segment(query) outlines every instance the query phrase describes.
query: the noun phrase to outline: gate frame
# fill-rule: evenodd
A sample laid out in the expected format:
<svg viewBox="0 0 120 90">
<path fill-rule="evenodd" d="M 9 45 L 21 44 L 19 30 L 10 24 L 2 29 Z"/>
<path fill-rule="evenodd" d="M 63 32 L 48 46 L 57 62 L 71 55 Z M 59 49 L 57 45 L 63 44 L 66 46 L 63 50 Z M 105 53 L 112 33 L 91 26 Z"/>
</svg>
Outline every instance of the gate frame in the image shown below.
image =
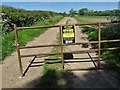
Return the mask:
<svg viewBox="0 0 120 90">
<path fill-rule="evenodd" d="M 98 52 L 98 63 L 97 67 L 98 66 L 97 68 L 101 67 L 100 66 L 100 60 L 101 50 L 113 50 L 120 49 L 120 47 L 116 48 L 109 48 L 101 49 L 101 43 L 115 42 L 119 42 L 120 40 L 120 39 L 112 40 L 101 40 L 101 25 L 106 24 L 113 24 L 110 22 L 101 22 L 97 23 L 90 23 L 78 24 L 80 23 L 76 24 L 73 24 L 71 25 L 77 26 L 92 25 L 98 25 L 98 41 L 91 41 L 87 42 L 89 41 L 85 42 L 87 41 L 77 43 L 67 44 L 63 44 L 62 30 L 62 26 L 64 25 L 60 25 L 44 26 L 39 26 L 23 27 L 18 27 L 14 24 L 15 41 L 16 45 L 16 49 L 18 56 L 19 65 L 20 71 L 21 76 L 24 76 L 25 74 L 25 72 L 28 72 L 26 70 L 28 70 L 28 69 L 33 62 L 37 56 L 43 56 L 41 55 L 45 56 L 59 54 L 61 54 L 62 66 L 63 70 L 64 68 L 64 58 L 63 54 L 66 53 L 73 53 L 88 52 L 86 53 L 91 52 L 99 51 Z M 29 46 L 19 46 L 18 39 L 19 41 L 18 32 L 20 30 L 30 29 L 45 28 L 53 28 L 55 27 L 59 27 L 60 41 L 60 45 L 51 44 L 49 45 L 45 45 Z M 60 46 L 61 50 L 61 52 L 51 53 L 52 52 L 48 53 L 41 53 L 37 54 L 23 55 L 20 54 L 20 49 L 36 48 L 43 47 L 53 47 L 56 46 Z M 88 44 L 97 44 L 98 42 L 98 49 L 83 50 L 68 52 L 63 52 L 63 46 L 73 45 Z M 33 60 L 30 63 L 27 68 L 24 72 L 23 71 L 22 63 L 21 59 L 25 57 L 31 57 L 34 56 Z M 72 24 L 68 24 L 67 24 L 68 26 Z"/>
</svg>

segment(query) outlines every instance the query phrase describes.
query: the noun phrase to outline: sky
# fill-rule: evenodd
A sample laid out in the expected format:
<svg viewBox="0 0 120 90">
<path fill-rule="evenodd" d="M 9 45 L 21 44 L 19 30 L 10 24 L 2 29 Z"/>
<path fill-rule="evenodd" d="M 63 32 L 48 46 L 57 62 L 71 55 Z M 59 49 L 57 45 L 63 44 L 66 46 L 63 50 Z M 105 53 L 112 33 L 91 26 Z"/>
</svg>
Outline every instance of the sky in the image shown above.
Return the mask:
<svg viewBox="0 0 120 90">
<path fill-rule="evenodd" d="M 59 12 L 66 12 L 68 13 L 72 7 L 74 10 L 78 10 L 82 8 L 87 8 L 91 10 L 96 10 L 100 11 L 101 9 L 101 11 L 105 10 L 109 10 L 118 9 L 118 2 L 5 2 L 1 3 L 4 5 L 11 6 L 17 8 L 28 10 L 45 10 Z"/>
<path fill-rule="evenodd" d="M 118 2 L 120 0 L 0 0 L 3 2 Z"/>
</svg>

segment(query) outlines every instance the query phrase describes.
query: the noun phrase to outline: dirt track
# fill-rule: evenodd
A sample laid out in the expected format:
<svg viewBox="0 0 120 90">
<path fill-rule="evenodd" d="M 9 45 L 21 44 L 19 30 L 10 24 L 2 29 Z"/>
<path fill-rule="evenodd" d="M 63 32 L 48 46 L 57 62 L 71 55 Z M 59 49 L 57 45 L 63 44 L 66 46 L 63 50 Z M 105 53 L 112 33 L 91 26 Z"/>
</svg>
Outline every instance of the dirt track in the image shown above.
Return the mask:
<svg viewBox="0 0 120 90">
<path fill-rule="evenodd" d="M 83 87 L 90 88 L 110 88 L 108 87 L 114 88 L 118 87 L 118 83 L 117 76 L 116 72 L 113 73 L 113 71 L 97 70 L 99 71 L 94 70 L 96 71 L 72 71 L 73 74 L 66 74 L 66 78 L 69 84 L 70 85 L 65 87 L 80 88 L 85 88 Z M 15 51 L 11 56 L 7 57 L 2 66 L 2 71 L 3 69 L 2 76 L 2 87 L 5 88 L 16 88 L 23 87 L 28 83 L 32 81 L 34 82 L 30 85 L 26 87 L 30 88 L 33 87 L 39 80 L 39 79 L 42 75 L 42 69 L 43 71 L 42 65 L 43 64 L 42 62 L 40 67 L 31 67 L 23 78 L 19 78 L 20 75 L 19 70 L 17 57 L 17 53 Z M 32 41 L 27 43 L 27 45 L 26 46 L 42 44 L 52 44 L 56 42 L 56 39 L 58 32 L 59 29 L 55 28 L 51 28 L 43 34 L 36 38 Z M 91 61 L 89 64 L 89 61 L 86 65 L 86 63 L 78 63 L 70 64 L 72 63 L 65 64 L 66 69 L 76 68 L 87 67 L 94 67 L 93 63 Z M 38 49 L 31 49 L 22 51 L 22 54 L 29 54 L 43 52 L 43 53 L 48 52 L 50 52 L 52 48 L 42 48 Z M 76 41 L 82 41 L 86 40 L 86 41 L 88 40 L 84 38 L 88 36 L 82 34 L 80 29 L 78 28 L 80 27 L 76 27 L 77 31 L 76 32 Z M 68 19 L 72 20 L 69 22 L 72 24 L 74 24 L 78 22 L 76 20 L 72 18 L 68 18 L 66 17 L 57 24 L 64 24 Z M 68 46 L 66 50 L 70 51 L 83 49 L 81 46 L 70 46 L 69 48 Z M 26 67 L 29 63 L 29 61 L 33 58 L 26 58 L 21 60 L 23 60 L 23 67 L 26 68 Z M 82 56 L 80 55 L 73 55 L 75 59 L 76 58 L 83 57 L 88 57 L 88 55 L 84 54 Z M 37 58 L 36 61 L 38 60 L 42 61 L 45 59 L 43 58 Z M 94 53 L 91 55 L 96 56 L 96 54 Z M 90 47 L 86 48 L 83 48 L 85 49 L 89 49 Z"/>
</svg>

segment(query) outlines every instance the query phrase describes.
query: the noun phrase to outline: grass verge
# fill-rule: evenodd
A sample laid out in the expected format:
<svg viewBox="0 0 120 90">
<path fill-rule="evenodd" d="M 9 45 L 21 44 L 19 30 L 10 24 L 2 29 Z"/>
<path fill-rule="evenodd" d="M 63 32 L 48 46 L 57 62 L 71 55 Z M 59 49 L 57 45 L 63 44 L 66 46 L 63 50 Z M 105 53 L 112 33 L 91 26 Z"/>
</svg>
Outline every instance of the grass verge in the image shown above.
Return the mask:
<svg viewBox="0 0 120 90">
<path fill-rule="evenodd" d="M 15 51 L 15 39 L 14 32 L 11 32 L 7 35 L 2 35 L 2 59 L 0 61 L 2 61 L 6 58 L 4 57 L 11 55 L 12 52 Z M 26 44 L 27 42 L 32 40 L 36 37 L 37 37 L 41 34 L 45 32 L 47 29 L 33 29 L 29 30 L 25 30 L 19 31 L 18 36 L 19 34 L 19 42 L 20 46 L 22 46 Z M 32 26 L 34 26 L 53 25 L 63 18 L 63 16 L 57 16 L 59 17 L 49 19 L 44 21 L 37 22 L 37 23 Z"/>
</svg>

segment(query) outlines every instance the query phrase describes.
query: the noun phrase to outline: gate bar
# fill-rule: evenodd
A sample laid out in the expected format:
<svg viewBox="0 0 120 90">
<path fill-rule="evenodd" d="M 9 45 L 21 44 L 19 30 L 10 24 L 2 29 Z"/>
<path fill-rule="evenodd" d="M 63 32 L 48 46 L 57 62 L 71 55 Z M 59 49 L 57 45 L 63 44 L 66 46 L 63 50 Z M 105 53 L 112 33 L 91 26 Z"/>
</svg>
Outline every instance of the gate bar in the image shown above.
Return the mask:
<svg viewBox="0 0 120 90">
<path fill-rule="evenodd" d="M 50 47 L 59 46 L 61 45 L 51 44 L 49 45 L 43 45 L 29 46 L 22 46 L 18 48 L 21 49 L 33 48 L 46 47 Z M 82 41 L 84 42 L 80 42 L 71 44 L 65 44 L 67 45 L 63 44 L 63 46 L 75 45 L 84 44 L 97 44 L 98 42 L 99 41 L 88 41 L 90 42 L 86 41 Z M 116 39 L 118 40 L 104 40 L 100 41 L 100 43 L 105 43 L 118 42 L 120 41 L 120 39 Z"/>
<path fill-rule="evenodd" d="M 100 44 L 101 38 L 101 30 L 100 32 L 101 27 L 100 29 L 101 25 L 99 22 L 98 29 L 99 29 L 98 32 L 98 67 L 100 67 L 100 57 L 101 51 L 100 53 L 101 49 L 100 51 L 101 47 L 101 42 Z"/>
<path fill-rule="evenodd" d="M 21 59 L 19 46 L 18 39 L 18 34 L 16 25 L 14 23 L 14 27 L 15 37 L 16 41 L 15 39 L 16 46 L 16 50 L 18 55 L 19 64 L 21 76 L 22 76 L 23 72 L 22 64 Z"/>
<path fill-rule="evenodd" d="M 21 30 L 30 29 L 34 29 L 37 28 L 35 29 L 42 28 L 49 28 L 56 27 L 60 27 L 61 25 L 52 25 L 50 26 L 37 26 L 25 27 L 17 27 L 17 30 Z M 97 25 L 99 23 L 76 23 L 78 24 L 74 24 L 76 26 L 80 26 L 89 25 Z M 102 24 L 111 24 L 113 22 L 99 22 Z M 73 24 L 68 24 L 69 25 L 73 25 Z M 62 25 L 66 25 L 66 24 L 62 24 Z"/>
<path fill-rule="evenodd" d="M 17 27 L 17 30 L 21 30 L 30 29 L 35 29 L 44 28 L 48 28 L 59 27 L 61 25 L 55 25 L 51 26 L 37 26 L 25 27 Z"/>
<path fill-rule="evenodd" d="M 61 54 L 61 52 L 55 52 L 51 53 L 43 53 L 37 54 L 23 55 L 19 56 L 22 58 L 27 57 L 40 56 L 45 56 L 50 55 Z M 66 53 L 72 53 L 76 54 L 89 52 L 90 53 L 95 53 L 93 52 L 98 51 L 98 49 L 92 49 L 88 50 L 85 50 L 77 51 L 63 52 L 63 54 Z M 120 47 L 116 48 L 104 48 L 100 50 L 113 50 L 120 49 Z"/>
<path fill-rule="evenodd" d="M 64 68 L 64 63 L 63 50 L 63 44 L 61 43 L 63 43 L 62 30 L 62 26 L 60 26 L 59 29 L 60 37 L 60 41 L 61 53 L 62 65 L 63 70 Z"/>
</svg>

